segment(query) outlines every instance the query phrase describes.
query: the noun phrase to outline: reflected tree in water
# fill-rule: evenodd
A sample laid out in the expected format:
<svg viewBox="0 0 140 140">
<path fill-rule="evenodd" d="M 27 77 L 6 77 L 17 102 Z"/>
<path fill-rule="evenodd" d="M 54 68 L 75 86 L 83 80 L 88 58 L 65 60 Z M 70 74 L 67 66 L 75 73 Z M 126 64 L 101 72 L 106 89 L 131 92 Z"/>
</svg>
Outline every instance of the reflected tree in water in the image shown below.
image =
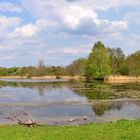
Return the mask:
<svg viewBox="0 0 140 140">
<path fill-rule="evenodd" d="M 102 100 L 105 99 L 109 99 L 111 96 L 111 86 L 108 84 L 97 82 L 93 83 L 87 83 L 81 84 L 79 88 L 73 88 L 73 91 L 79 95 L 82 96 L 86 96 L 89 100 L 98 99 Z"/>
<path fill-rule="evenodd" d="M 108 110 L 108 106 L 109 108 L 108 104 L 104 103 L 97 103 L 92 106 L 93 110 L 97 116 L 101 116 L 106 112 L 104 111 Z"/>
<path fill-rule="evenodd" d="M 102 116 L 105 112 L 105 111 L 116 110 L 120 111 L 121 110 L 124 103 L 125 102 L 107 102 L 103 103 L 99 102 L 100 103 L 96 103 L 92 105 L 92 108 L 96 115 L 98 116 Z"/>
</svg>

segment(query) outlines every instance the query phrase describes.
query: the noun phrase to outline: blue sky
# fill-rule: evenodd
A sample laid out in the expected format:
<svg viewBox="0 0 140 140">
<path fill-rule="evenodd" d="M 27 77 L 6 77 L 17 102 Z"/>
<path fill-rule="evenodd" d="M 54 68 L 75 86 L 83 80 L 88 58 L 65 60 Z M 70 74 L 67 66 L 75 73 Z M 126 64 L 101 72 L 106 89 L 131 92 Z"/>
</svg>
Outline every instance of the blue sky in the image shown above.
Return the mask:
<svg viewBox="0 0 140 140">
<path fill-rule="evenodd" d="M 140 0 L 82 0 L 1 0 L 0 3 L 0 66 L 4 67 L 19 66 L 37 65 L 39 60 L 44 60 L 46 65 L 67 65 L 71 63 L 74 59 L 81 57 L 86 57 L 91 49 L 93 45 L 96 41 L 100 40 L 104 42 L 105 46 L 110 47 L 120 47 L 124 52 L 127 55 L 136 51 L 140 49 Z"/>
</svg>

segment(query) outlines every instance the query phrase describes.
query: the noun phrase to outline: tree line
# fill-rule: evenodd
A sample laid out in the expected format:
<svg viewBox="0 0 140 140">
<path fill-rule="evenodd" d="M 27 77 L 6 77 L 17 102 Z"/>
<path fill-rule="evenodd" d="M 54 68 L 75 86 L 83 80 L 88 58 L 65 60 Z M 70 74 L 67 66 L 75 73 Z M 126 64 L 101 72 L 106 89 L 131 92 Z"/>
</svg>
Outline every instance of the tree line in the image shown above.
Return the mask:
<svg viewBox="0 0 140 140">
<path fill-rule="evenodd" d="M 72 76 L 76 75 L 85 76 L 90 79 L 102 79 L 107 76 L 110 75 L 129 75 L 136 76 L 140 75 L 140 50 L 127 56 L 126 56 L 121 48 L 115 48 L 105 47 L 105 46 L 101 41 L 97 41 L 94 45 L 87 58 L 80 58 L 72 62 L 70 65 L 66 66 L 45 66 L 43 60 L 40 60 L 37 66 L 17 67 L 6 68 L 0 67 L 0 76 L 25 76 L 30 77 L 35 76 L 54 75 L 58 78 L 63 75 L 67 75 Z"/>
</svg>

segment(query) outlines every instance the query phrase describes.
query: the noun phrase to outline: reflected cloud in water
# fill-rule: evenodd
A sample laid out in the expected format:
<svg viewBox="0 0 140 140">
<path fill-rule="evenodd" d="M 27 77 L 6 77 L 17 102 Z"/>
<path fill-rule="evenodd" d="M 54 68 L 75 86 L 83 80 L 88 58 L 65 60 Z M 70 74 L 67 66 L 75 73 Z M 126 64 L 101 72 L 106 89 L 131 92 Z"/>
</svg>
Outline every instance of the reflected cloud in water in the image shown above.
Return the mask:
<svg viewBox="0 0 140 140">
<path fill-rule="evenodd" d="M 8 114 L 8 113 L 16 111 L 17 109 L 21 109 L 28 112 L 32 118 L 39 121 L 43 123 L 47 123 L 51 122 L 52 124 L 58 122 L 62 123 L 63 122 L 68 123 L 68 119 L 73 118 L 77 118 L 75 119 L 82 118 L 78 121 L 81 123 L 85 123 L 82 116 L 87 116 L 88 118 L 86 122 L 90 122 L 95 121 L 95 122 L 114 121 L 119 119 L 126 118 L 131 119 L 140 118 L 140 101 L 114 101 L 111 99 L 134 99 L 140 97 L 140 83 L 132 84 L 116 84 L 114 85 L 102 83 L 95 83 L 73 82 L 63 82 L 65 81 L 57 82 L 59 81 L 51 82 L 26 82 L 18 82 L 0 81 L 0 104 L 1 102 L 0 109 L 0 121 L 2 124 L 3 120 L 4 114 Z"/>
</svg>

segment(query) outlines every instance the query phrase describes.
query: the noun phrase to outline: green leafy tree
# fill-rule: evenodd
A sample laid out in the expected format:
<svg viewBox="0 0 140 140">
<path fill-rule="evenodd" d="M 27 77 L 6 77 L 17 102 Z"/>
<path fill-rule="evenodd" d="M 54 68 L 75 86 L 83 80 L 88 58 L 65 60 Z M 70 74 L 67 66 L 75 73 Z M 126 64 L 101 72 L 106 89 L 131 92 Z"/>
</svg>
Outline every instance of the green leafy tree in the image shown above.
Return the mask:
<svg viewBox="0 0 140 140">
<path fill-rule="evenodd" d="M 69 65 L 66 67 L 66 72 L 67 70 L 68 75 L 83 75 L 85 70 L 86 59 L 84 58 L 80 58 L 74 61 Z"/>
<path fill-rule="evenodd" d="M 125 56 L 121 48 L 107 48 L 107 50 L 110 60 L 111 74 L 115 75 L 118 74 L 127 75 L 128 73 L 128 72 L 125 62 Z"/>
<path fill-rule="evenodd" d="M 138 51 L 128 56 L 126 62 L 128 67 L 129 73 L 129 75 L 133 75 L 137 76 L 140 75 L 140 51 Z"/>
<path fill-rule="evenodd" d="M 108 54 L 106 49 L 103 43 L 99 41 L 96 43 L 95 43 L 93 48 L 91 52 L 88 57 L 87 64 L 86 62 L 85 76 L 91 79 L 91 78 L 94 79 L 104 79 L 105 77 L 106 76 L 110 74 L 110 63 Z"/>
</svg>

